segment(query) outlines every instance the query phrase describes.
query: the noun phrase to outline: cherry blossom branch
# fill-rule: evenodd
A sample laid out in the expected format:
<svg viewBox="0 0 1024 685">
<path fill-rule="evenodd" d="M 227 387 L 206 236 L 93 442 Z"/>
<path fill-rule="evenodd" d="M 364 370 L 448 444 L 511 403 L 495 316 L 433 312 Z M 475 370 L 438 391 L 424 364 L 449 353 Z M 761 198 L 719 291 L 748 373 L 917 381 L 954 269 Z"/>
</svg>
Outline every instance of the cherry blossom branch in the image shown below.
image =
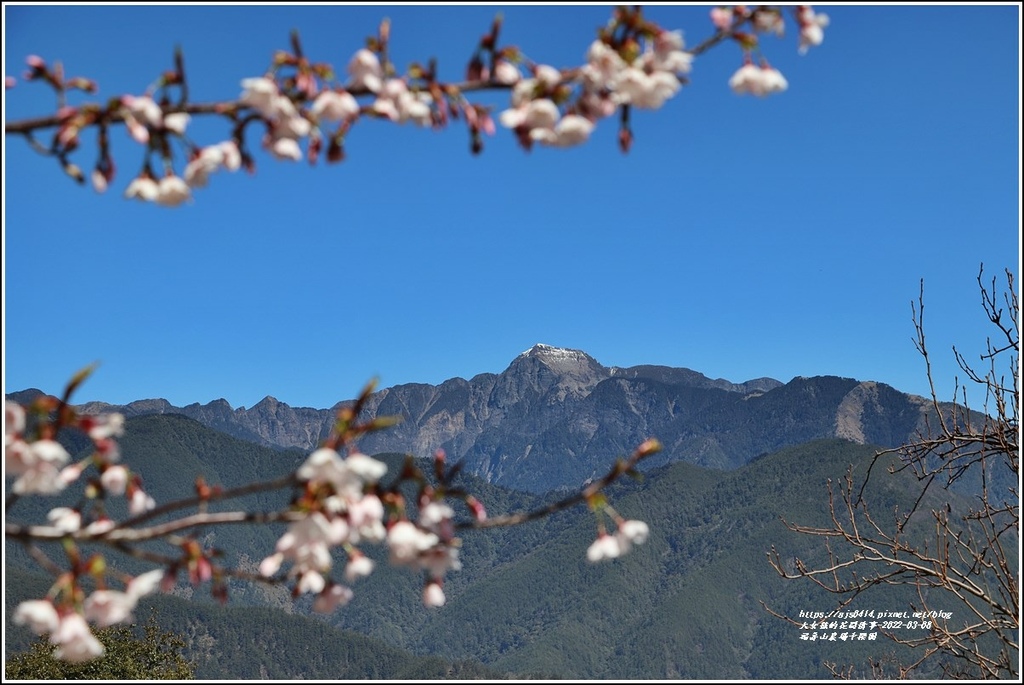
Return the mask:
<svg viewBox="0 0 1024 685">
<path fill-rule="evenodd" d="M 389 58 L 390 24 L 387 20 L 347 64 L 348 82 L 337 83 L 332 65 L 309 61 L 296 31 L 291 35 L 291 52 L 278 51 L 264 76 L 242 80 L 243 92 L 238 99 L 190 105 L 182 52 L 176 48 L 173 70 L 166 72 L 143 96 L 123 95 L 102 105 L 94 103 L 73 107 L 65 104 L 68 90 L 96 91 L 95 82 L 78 77 L 65 80 L 62 66 L 31 55 L 26 79 L 44 81 L 54 89 L 59 110 L 53 115 L 5 123 L 5 135 L 22 135 L 36 152 L 56 158 L 65 174 L 82 184 L 87 176 L 69 157 L 79 146 L 82 131 L 99 127 L 99 158 L 90 176 L 95 190 L 104 192 L 116 173 L 106 130 L 113 125 L 125 125 L 132 138 L 146 148 L 141 173 L 128 184 L 124 196 L 174 207 L 192 199 L 192 190 L 205 187 L 211 174 L 222 169 L 255 171 L 255 160 L 246 148 L 245 133 L 249 124 L 260 122 L 266 127 L 261 145 L 278 160 L 316 162 L 323 152 L 330 163 L 345 159 L 344 141 L 354 123 L 364 117 L 439 128 L 460 117 L 467 125 L 473 155 L 483 151 L 483 134 L 495 134 L 492 106 L 470 102 L 465 95 L 483 91 L 511 90 L 511 107 L 500 113 L 500 123 L 511 130 L 525 151 L 535 144 L 568 148 L 586 142 L 598 122 L 619 112 L 619 147 L 627 153 L 634 138 L 628 122 L 631 108 L 658 109 L 684 86 L 694 58 L 726 40 L 734 40 L 743 50 L 743 64 L 728 83 L 736 93 L 764 96 L 787 89 L 787 80 L 761 55 L 758 33 L 783 34 L 783 12 L 777 7 L 763 5 L 754 7 L 716 8 L 710 13 L 715 33 L 691 49 L 685 49 L 681 31 L 667 31 L 643 16 L 641 8 L 618 7 L 587 51 L 587 64 L 561 70 L 526 59 L 515 46 L 498 47 L 500 16 L 481 40 L 468 65 L 464 81 L 439 81 L 435 62 L 412 65 L 404 76 L 399 76 Z M 201 148 L 184 135 L 191 116 L 221 115 L 233 122 L 231 139 Z M 827 17 L 802 4 L 792 11 L 799 30 L 799 51 L 822 42 Z M 186 163 L 180 177 L 176 171 L 170 141 L 179 139 L 186 149 Z M 57 128 L 49 147 L 34 138 L 35 131 Z M 158 158 L 164 173 L 153 172 L 152 158 Z M 370 104 L 359 104 L 356 98 L 374 98 Z M 177 87 L 176 103 L 169 95 Z M 298 143 L 307 141 L 305 153 Z"/>
<path fill-rule="evenodd" d="M 539 508 L 530 511 L 459 523 L 455 528 L 462 529 L 480 529 L 512 526 L 543 518 L 563 510 L 571 508 L 579 504 L 593 502 L 599 493 L 624 474 L 638 476 L 635 468 L 641 460 L 656 453 L 661 450 L 661 445 L 656 439 L 649 439 L 636 448 L 628 460 L 618 460 L 609 472 L 601 479 L 590 484 L 578 493 Z"/>
</svg>

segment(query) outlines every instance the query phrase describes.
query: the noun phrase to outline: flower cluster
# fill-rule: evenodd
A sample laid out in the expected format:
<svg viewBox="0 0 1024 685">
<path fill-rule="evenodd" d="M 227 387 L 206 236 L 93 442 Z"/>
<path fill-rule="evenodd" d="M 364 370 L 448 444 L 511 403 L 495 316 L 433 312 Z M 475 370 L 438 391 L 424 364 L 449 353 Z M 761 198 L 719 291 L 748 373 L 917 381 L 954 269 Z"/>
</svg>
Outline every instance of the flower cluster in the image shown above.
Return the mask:
<svg viewBox="0 0 1024 685">
<path fill-rule="evenodd" d="M 141 480 L 122 465 L 116 464 L 120 459 L 120 449 L 116 439 L 124 433 L 124 416 L 116 413 L 104 415 L 78 415 L 52 397 L 44 396 L 35 401 L 33 411 L 41 416 L 31 438 L 27 437 L 27 419 L 25 408 L 15 402 L 5 401 L 5 475 L 17 477 L 12 486 L 12 492 L 19 495 L 32 494 L 52 495 L 60 492 L 79 478 L 88 466 L 94 465 L 99 473 L 97 493 L 128 497 L 130 513 L 136 514 L 153 508 L 154 502 L 141 487 Z M 78 463 L 67 464 L 72 457 L 56 438 L 57 431 L 63 427 L 77 428 L 88 436 L 93 444 L 93 452 Z M 81 512 L 73 511 L 74 516 L 58 508 L 50 512 L 50 519 L 71 532 L 78 529 L 81 521 Z M 93 532 L 109 524 L 109 519 L 101 518 L 90 524 Z M 57 412 L 57 421 L 50 423 L 49 415 Z"/>
<path fill-rule="evenodd" d="M 560 147 L 579 145 L 588 139 L 598 120 L 611 116 L 622 108 L 630 106 L 646 109 L 658 109 L 679 91 L 682 85 L 681 76 L 691 72 L 693 55 L 685 51 L 682 32 L 664 30 L 649 22 L 639 22 L 639 11 L 618 10 L 617 22 L 589 46 L 583 66 L 566 74 L 548 65 L 534 65 L 532 78 L 517 81 L 512 92 L 512 107 L 501 114 L 500 122 L 515 132 L 521 145 L 528 150 L 533 142 Z M 557 103 L 569 103 L 573 85 L 578 85 L 577 95 L 562 114 Z"/>
<path fill-rule="evenodd" d="M 54 658 L 77 663 L 88 661 L 104 655 L 104 648 L 89 629 L 88 620 L 102 627 L 133 620 L 133 612 L 140 598 L 151 593 L 159 587 L 164 575 L 162 570 L 157 569 L 140 575 L 129 581 L 124 591 L 104 589 L 95 590 L 81 604 L 81 614 L 74 605 L 74 592 L 62 591 L 65 600 L 56 604 L 50 600 L 31 600 L 23 602 L 16 608 L 13 617 L 15 625 L 25 625 L 37 635 L 49 634 L 49 642 L 55 645 Z"/>
<path fill-rule="evenodd" d="M 304 484 L 303 496 L 296 507 L 306 515 L 291 524 L 276 544 L 275 553 L 264 559 L 260 566 L 261 575 L 272 577 L 285 561 L 292 562 L 288 576 L 296 579 L 296 592 L 318 594 L 314 607 L 317 611 L 328 612 L 351 599 L 352 590 L 324 578 L 332 568 L 331 548 L 340 546 L 349 551 L 350 561 L 346 569 L 346 579 L 351 582 L 373 570 L 372 562 L 355 547 L 362 542 L 381 542 L 385 536 L 383 521 L 384 507 L 380 499 L 365 488 L 375 485 L 386 472 L 386 465 L 356 451 L 343 458 L 333 449 L 325 447 L 314 451 L 298 469 L 295 476 Z"/>
<path fill-rule="evenodd" d="M 738 94 L 751 94 L 761 97 L 786 90 L 788 83 L 785 78 L 778 70 L 771 67 L 765 62 L 760 67 L 748 62 L 743 65 L 730 79 L 729 84 L 732 90 Z"/>
<path fill-rule="evenodd" d="M 275 160 L 316 162 L 323 152 L 330 163 L 345 159 L 344 141 L 353 125 L 362 118 L 440 128 L 457 119 L 465 120 L 474 154 L 483 150 L 483 134 L 494 135 L 493 106 L 468 101 L 467 93 L 485 90 L 511 90 L 511 103 L 497 117 L 525 150 L 536 144 L 569 148 L 587 142 L 599 121 L 620 113 L 619 146 L 627 152 L 634 137 L 628 123 L 630 108 L 659 109 L 686 84 L 696 55 L 728 38 L 743 49 L 744 63 L 728 82 L 735 93 L 762 96 L 786 90 L 787 80 L 761 56 L 756 67 L 751 52 L 759 49 L 758 34 L 785 35 L 785 20 L 779 7 L 738 5 L 711 9 L 710 18 L 716 34 L 692 48 L 685 47 L 681 30 L 666 30 L 643 16 L 640 7 L 618 7 L 587 49 L 582 66 L 561 69 L 527 59 L 516 46 L 498 47 L 500 16 L 482 38 L 467 67 L 464 83 L 440 82 L 433 61 L 427 68 L 415 62 L 401 75 L 387 56 L 391 25 L 386 21 L 347 62 L 348 81 L 339 81 L 331 64 L 311 62 L 303 53 L 297 34 L 293 34 L 291 51 L 278 50 L 264 75 L 241 79 L 242 91 L 236 100 L 206 105 L 189 104 L 182 55 L 175 54 L 175 66 L 142 95 L 125 95 L 102 104 L 66 105 L 68 90 L 97 91 L 95 82 L 81 77 L 65 78 L 59 63 L 51 67 L 39 56 L 29 56 L 24 80 L 45 82 L 56 91 L 59 105 L 55 116 L 45 124 L 34 121 L 8 123 L 6 131 L 28 133 L 46 125 L 58 128 L 46 153 L 56 158 L 69 176 L 82 183 L 86 176 L 68 157 L 80 146 L 80 133 L 88 127 L 99 127 L 99 156 L 91 176 L 93 187 L 103 193 L 116 175 L 107 132 L 108 127 L 123 122 L 132 139 L 147 149 L 141 172 L 128 183 L 124 196 L 173 208 L 192 201 L 194 190 L 207 186 L 211 174 L 221 169 L 255 171 L 255 160 L 246 145 L 247 130 L 254 125 L 263 127 L 261 146 Z M 822 43 L 829 18 L 804 4 L 793 8 L 801 54 Z M 198 114 L 223 116 L 232 126 L 228 139 L 200 147 L 185 135 L 191 117 Z M 176 153 L 185 162 L 181 173 L 175 172 Z M 176 87 L 179 97 L 173 104 L 170 95 Z M 7 77 L 5 87 L 13 87 L 16 80 Z M 358 98 L 372 100 L 361 106 Z"/>
<path fill-rule="evenodd" d="M 801 5 L 796 8 L 796 17 L 800 28 L 799 49 L 800 54 L 805 54 L 810 47 L 821 45 L 824 39 L 823 28 L 829 25 L 829 17 L 824 14 L 817 14 L 810 6 Z"/>
<path fill-rule="evenodd" d="M 637 520 L 618 520 L 617 532 L 613 535 L 601 530 L 596 539 L 587 550 L 587 559 L 592 563 L 619 557 L 629 552 L 633 545 L 639 545 L 645 542 L 649 534 L 649 527 L 645 522 Z"/>
<path fill-rule="evenodd" d="M 423 486 L 417 523 L 410 521 L 405 514 L 404 498 L 396 484 L 384 491 L 378 483 L 386 472 L 386 465 L 357 451 L 342 457 L 334 448 L 322 447 L 311 454 L 295 473 L 304 490 L 292 509 L 301 513 L 277 542 L 275 552 L 262 561 L 259 573 L 269 578 L 275 575 L 286 561 L 291 564 L 287 577 L 295 580 L 295 594 L 315 593 L 314 610 L 326 613 L 347 602 L 354 596 L 350 588 L 327 578 L 332 567 L 332 549 L 342 548 L 349 557 L 344 571 L 345 580 L 350 583 L 373 572 L 374 563 L 357 548 L 362 543 L 386 543 L 391 564 L 425 572 L 426 580 L 423 601 L 428 606 L 442 606 L 445 600 L 441 589 L 445 572 L 461 568 L 458 556 L 459 539 L 454 536 L 454 511 L 433 488 Z M 421 480 L 421 474 L 411 469 L 413 480 Z"/>
</svg>

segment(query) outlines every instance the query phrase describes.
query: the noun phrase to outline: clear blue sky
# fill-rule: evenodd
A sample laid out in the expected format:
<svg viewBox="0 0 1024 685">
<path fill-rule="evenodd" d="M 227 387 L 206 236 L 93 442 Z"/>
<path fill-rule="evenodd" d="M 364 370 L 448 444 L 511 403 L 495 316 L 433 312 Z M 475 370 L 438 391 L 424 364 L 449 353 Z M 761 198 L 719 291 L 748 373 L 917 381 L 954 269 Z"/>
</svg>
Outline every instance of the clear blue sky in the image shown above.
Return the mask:
<svg viewBox="0 0 1024 685">
<path fill-rule="evenodd" d="M 695 60 L 690 85 L 658 112 L 634 111 L 635 146 L 626 157 L 617 150 L 615 120 L 603 120 L 584 148 L 520 150 L 507 129 L 487 140 L 484 154 L 473 158 L 461 123 L 439 132 L 361 120 L 348 137 L 346 162 L 333 166 L 273 161 L 251 140 L 259 163 L 256 175 L 218 173 L 189 206 L 169 209 L 121 198 L 141 162 L 141 149 L 118 130 L 113 141 L 118 176 L 105 196 L 75 184 L 17 137 L 4 140 L 4 392 L 34 387 L 57 394 L 73 372 L 94 360 L 102 364 L 76 398 L 120 403 L 159 396 L 179 405 L 222 398 L 249 407 L 268 394 L 294 406 L 329 407 L 377 375 L 383 386 L 502 371 L 517 354 L 538 342 L 585 350 L 605 365 L 657 364 L 683 367 L 734 381 L 828 374 L 885 382 L 904 392 L 927 393 L 923 364 L 912 346 L 911 302 L 925 280 L 926 322 L 940 394 L 952 393 L 953 343 L 974 357 L 986 335 L 975 278 L 982 261 L 989 277 L 1020 268 L 1020 8 L 1012 6 L 815 6 L 832 17 L 823 44 L 800 57 L 791 18 L 785 39 L 763 38 L 764 53 L 789 80 L 789 91 L 764 99 L 736 96 L 726 83 L 742 61 L 737 45 L 724 44 Z M 62 60 L 68 73 L 95 78 L 102 98 L 141 91 L 171 64 L 174 45 L 183 47 L 193 102 L 236 98 L 241 79 L 263 74 L 275 49 L 289 47 L 289 29 L 299 29 L 307 55 L 340 70 L 384 16 L 392 18 L 392 55 L 399 68 L 437 56 L 442 79 L 459 80 L 481 34 L 499 9 L 504 14 L 503 43 L 517 45 L 536 62 L 576 67 L 612 7 L 248 6 L 14 6 L 4 5 L 4 73 L 20 80 L 3 98 L 6 121 L 53 113 L 52 92 L 21 79 L 27 54 Z M 707 6 L 649 6 L 646 15 L 666 28 L 683 30 L 690 46 L 711 34 Z M 200 143 L 228 138 L 223 121 L 194 121 L 189 133 Z M 91 133 L 72 159 L 88 170 L 96 160 Z M 476 98 L 504 109 L 508 95 L 499 93 Z"/>
</svg>

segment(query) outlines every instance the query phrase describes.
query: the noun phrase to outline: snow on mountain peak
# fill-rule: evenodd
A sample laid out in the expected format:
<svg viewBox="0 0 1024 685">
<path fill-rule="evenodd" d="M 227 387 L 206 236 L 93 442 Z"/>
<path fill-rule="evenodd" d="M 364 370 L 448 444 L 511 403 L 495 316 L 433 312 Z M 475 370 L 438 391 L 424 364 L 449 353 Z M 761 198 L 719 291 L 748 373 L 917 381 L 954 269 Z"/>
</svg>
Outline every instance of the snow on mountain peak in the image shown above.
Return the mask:
<svg viewBox="0 0 1024 685">
<path fill-rule="evenodd" d="M 531 356 L 538 357 L 553 361 L 571 361 L 588 360 L 592 359 L 589 355 L 580 350 L 557 347 L 541 343 L 538 343 L 529 349 L 521 353 L 518 357 L 527 357 Z"/>
</svg>

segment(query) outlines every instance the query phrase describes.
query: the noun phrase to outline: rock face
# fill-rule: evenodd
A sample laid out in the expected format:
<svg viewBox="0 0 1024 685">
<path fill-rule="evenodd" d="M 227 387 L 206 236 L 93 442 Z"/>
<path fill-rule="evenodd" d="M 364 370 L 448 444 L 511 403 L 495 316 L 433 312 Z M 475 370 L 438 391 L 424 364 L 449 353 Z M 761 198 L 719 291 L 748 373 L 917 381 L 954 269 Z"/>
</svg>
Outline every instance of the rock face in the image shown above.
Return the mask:
<svg viewBox="0 0 1024 685">
<path fill-rule="evenodd" d="M 834 377 L 796 378 L 785 384 L 766 377 L 741 383 L 712 379 L 689 369 L 647 365 L 624 368 L 604 367 L 585 352 L 539 344 L 517 356 L 503 373 L 451 379 L 438 385 L 406 384 L 380 390 L 369 399 L 367 416 L 397 415 L 403 419 L 398 426 L 364 437 L 359 447 L 367 453 L 398 452 L 427 456 L 442 448 L 452 463 L 463 459 L 467 470 L 500 485 L 537 492 L 577 486 L 585 480 L 603 475 L 617 456 L 624 456 L 647 437 L 657 437 L 666 449 L 644 463 L 647 467 L 680 460 L 716 468 L 733 469 L 765 453 L 818 438 L 840 437 L 860 443 L 894 447 L 914 437 L 930 407 L 923 399 L 909 396 L 883 384 Z M 295 408 L 268 397 L 251 408 L 233 408 L 224 400 L 178 408 L 162 400 L 141 400 L 121 407 L 93 402 L 80 408 L 87 412 L 120 411 L 129 416 L 158 413 L 180 413 L 233 436 L 271 446 L 312 450 L 328 435 L 340 404 L 330 409 Z"/>
</svg>

